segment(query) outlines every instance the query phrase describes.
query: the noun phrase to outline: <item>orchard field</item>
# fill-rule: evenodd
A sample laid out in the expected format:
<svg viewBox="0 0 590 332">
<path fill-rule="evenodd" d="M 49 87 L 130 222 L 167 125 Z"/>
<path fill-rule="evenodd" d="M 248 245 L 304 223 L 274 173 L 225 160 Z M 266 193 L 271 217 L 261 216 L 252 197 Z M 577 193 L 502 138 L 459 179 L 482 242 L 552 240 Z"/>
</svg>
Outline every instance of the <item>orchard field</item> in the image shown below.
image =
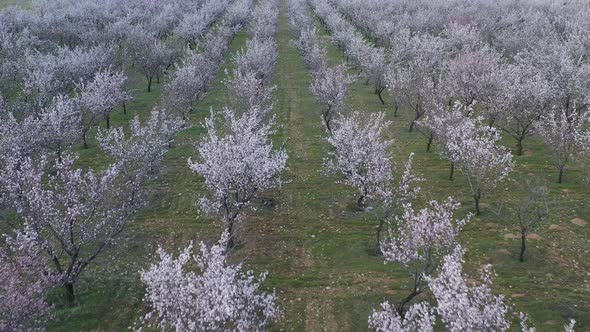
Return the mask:
<svg viewBox="0 0 590 332">
<path fill-rule="evenodd" d="M 582 2 L 525 1 L 297 0 L 31 0 L 0 0 L 0 234 L 0 331 L 97 331 L 150 330 L 429 331 L 567 331 L 573 318 L 576 331 L 590 331 L 590 21 L 590 4 Z"/>
</svg>

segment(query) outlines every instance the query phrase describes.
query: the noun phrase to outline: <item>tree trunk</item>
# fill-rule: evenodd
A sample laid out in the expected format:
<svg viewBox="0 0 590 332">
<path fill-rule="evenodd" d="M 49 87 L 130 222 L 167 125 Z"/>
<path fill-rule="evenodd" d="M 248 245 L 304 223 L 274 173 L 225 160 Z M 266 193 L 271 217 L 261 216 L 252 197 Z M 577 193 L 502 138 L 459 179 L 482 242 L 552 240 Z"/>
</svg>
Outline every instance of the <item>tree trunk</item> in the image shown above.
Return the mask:
<svg viewBox="0 0 590 332">
<path fill-rule="evenodd" d="M 322 117 L 323 119 L 327 130 L 330 135 L 332 134 L 332 131 L 329 119 L 328 118 L 326 115 L 322 115 Z"/>
<path fill-rule="evenodd" d="M 449 180 L 452 181 L 454 180 L 454 175 L 455 165 L 452 161 L 450 164 L 451 168 L 450 166 L 450 173 Z"/>
<path fill-rule="evenodd" d="M 127 115 L 125 114 L 127 114 L 126 103 L 127 102 L 123 102 L 123 106 L 122 104 L 123 108 L 123 114 Z"/>
<path fill-rule="evenodd" d="M 412 132 L 414 128 L 415 124 L 415 120 L 413 120 L 410 124 L 409 128 L 409 132 Z"/>
<path fill-rule="evenodd" d="M 409 303 L 413 298 L 420 294 L 420 292 L 415 289 L 399 304 L 397 310 L 399 315 L 403 318 L 404 316 L 404 309 L 405 305 Z"/>
<path fill-rule="evenodd" d="M 398 115 L 398 110 L 399 106 L 397 100 L 394 100 L 394 117 L 397 117 Z"/>
<path fill-rule="evenodd" d="M 106 124 L 106 128 L 107 130 L 110 129 L 110 113 L 107 113 L 105 116 Z"/>
<path fill-rule="evenodd" d="M 563 180 L 564 167 L 562 166 L 559 167 L 558 183 L 561 184 L 562 184 Z"/>
<path fill-rule="evenodd" d="M 227 229 L 229 237 L 227 245 L 227 250 L 233 249 L 235 247 L 234 234 L 234 220 L 230 221 Z"/>
<path fill-rule="evenodd" d="M 69 282 L 68 282 L 64 284 L 64 286 L 66 293 L 66 305 L 69 307 L 74 307 L 77 305 L 77 301 L 75 293 L 74 284 Z"/>
<path fill-rule="evenodd" d="M 375 91 L 382 105 L 385 105 L 385 103 L 382 97 L 382 95 L 383 89 L 376 89 L 376 91 Z"/>
<path fill-rule="evenodd" d="M 523 143 L 524 138 L 517 138 L 517 155 L 522 156 L 523 154 Z"/>
<path fill-rule="evenodd" d="M 523 232 L 521 232 L 521 248 L 520 252 L 519 259 L 520 262 L 524 262 L 524 256 L 526 248 L 526 234 Z"/>
<path fill-rule="evenodd" d="M 147 92 L 151 92 L 152 81 L 153 77 L 149 76 L 151 77 L 148 77 L 148 83 Z"/>
<path fill-rule="evenodd" d="M 86 136 L 86 132 L 83 132 L 83 137 L 84 149 L 88 149 L 87 139 Z"/>
<path fill-rule="evenodd" d="M 429 152 L 430 152 L 432 143 L 433 141 L 434 136 L 432 132 L 431 132 L 428 140 L 427 147 L 426 151 Z"/>
<path fill-rule="evenodd" d="M 357 207 L 359 211 L 363 211 L 364 209 L 364 201 L 365 195 L 363 195 L 361 194 L 357 201 Z"/>
<path fill-rule="evenodd" d="M 481 196 L 478 192 L 478 194 L 475 194 L 474 197 L 475 201 L 476 215 L 480 215 L 481 214 L 480 205 L 480 200 Z"/>
<path fill-rule="evenodd" d="M 57 147 L 56 152 L 57 160 L 60 164 L 62 161 L 62 149 L 61 144 Z"/>
</svg>

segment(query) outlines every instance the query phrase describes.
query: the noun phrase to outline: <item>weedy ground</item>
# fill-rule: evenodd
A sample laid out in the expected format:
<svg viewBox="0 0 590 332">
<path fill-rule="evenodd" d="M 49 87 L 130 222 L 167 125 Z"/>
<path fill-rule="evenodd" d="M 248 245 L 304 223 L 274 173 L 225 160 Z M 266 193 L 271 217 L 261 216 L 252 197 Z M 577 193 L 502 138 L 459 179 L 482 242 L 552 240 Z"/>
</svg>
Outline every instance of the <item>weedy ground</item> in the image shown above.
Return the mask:
<svg viewBox="0 0 590 332">
<path fill-rule="evenodd" d="M 291 181 L 278 191 L 264 193 L 264 197 L 273 197 L 274 206 L 260 205 L 256 212 L 249 213 L 241 225 L 239 245 L 230 259 L 256 271 L 270 271 L 264 289 L 275 289 L 285 316 L 271 330 L 316 331 L 363 331 L 367 329 L 367 316 L 384 300 L 397 301 L 409 292 L 407 275 L 400 269 L 373 255 L 376 218 L 371 212 L 355 211 L 355 192 L 335 182 L 339 179 L 322 174 L 323 160 L 330 149 L 320 120 L 319 107 L 309 89 L 311 76 L 297 50 L 291 44 L 293 35 L 288 22 L 285 1 L 281 0 L 281 12 L 277 36 L 279 56 L 275 71 L 277 132 L 274 138 L 275 145 L 285 144 L 289 154 L 289 170 L 284 176 Z M 590 229 L 589 184 L 583 163 L 573 163 L 567 171 L 564 184 L 558 185 L 549 152 L 537 138 L 525 141 L 525 155 L 516 157 L 516 169 L 507 181 L 483 199 L 483 213 L 466 226 L 461 235 L 461 242 L 467 250 L 466 271 L 476 279 L 479 267 L 490 262 L 497 274 L 493 290 L 502 293 L 517 311 L 527 312 L 540 331 L 558 331 L 570 316 L 578 321 L 577 330 L 590 330 Z M 196 157 L 194 145 L 203 134 L 202 120 L 228 103 L 223 81 L 232 66 L 231 55 L 245 46 L 248 31 L 242 31 L 233 39 L 230 50 L 209 93 L 190 117 L 191 128 L 180 133 L 162 165 L 161 176 L 150 184 L 150 205 L 138 214 L 120 240 L 121 245 L 108 252 L 83 275 L 79 290 L 80 305 L 72 309 L 59 306 L 61 293 L 57 290 L 51 299 L 57 303 L 57 314 L 49 329 L 54 331 L 105 330 L 127 330 L 146 309 L 142 303 L 143 291 L 137 271 L 156 261 L 155 251 L 159 245 L 173 252 L 193 241 L 215 242 L 220 233 L 221 225 L 200 213 L 197 205 L 198 197 L 204 193 L 203 181 L 187 168 L 187 157 Z M 451 195 L 464 204 L 457 216 L 462 217 L 473 211 L 468 184 L 458 171 L 454 181 L 448 181 L 449 165 L 437 155 L 436 150 L 426 152 L 426 137 L 419 132 L 407 132 L 410 113 L 403 109 L 394 117 L 391 96 L 386 96 L 386 105 L 381 105 L 371 86 L 360 80 L 353 86 L 348 101 L 349 109 L 367 112 L 385 111 L 393 124 L 388 136 L 396 141 L 392 150 L 399 171 L 411 152 L 415 153 L 415 172 L 424 179 L 417 207 L 432 199 L 442 200 Z M 522 195 L 517 184 L 528 177 L 542 177 L 549 183 L 552 213 L 529 240 L 525 262 L 518 262 L 519 245 L 517 220 L 506 212 Z M 128 104 L 128 115 L 117 109 L 111 119 L 113 126 L 126 126 L 133 116 L 147 117 L 151 108 L 158 102 L 164 81 L 147 94 L 144 77 L 132 69 L 128 73 L 134 100 Z M 109 162 L 93 141 L 88 150 L 78 145 L 74 150 L 81 155 L 80 166 L 102 167 Z M 317 23 L 324 36 L 331 63 L 336 64 L 344 61 L 341 51 L 335 47 L 326 31 Z M 19 0 L 0 0 L 0 6 L 28 2 Z M 514 141 L 506 136 L 502 143 L 514 147 Z"/>
</svg>

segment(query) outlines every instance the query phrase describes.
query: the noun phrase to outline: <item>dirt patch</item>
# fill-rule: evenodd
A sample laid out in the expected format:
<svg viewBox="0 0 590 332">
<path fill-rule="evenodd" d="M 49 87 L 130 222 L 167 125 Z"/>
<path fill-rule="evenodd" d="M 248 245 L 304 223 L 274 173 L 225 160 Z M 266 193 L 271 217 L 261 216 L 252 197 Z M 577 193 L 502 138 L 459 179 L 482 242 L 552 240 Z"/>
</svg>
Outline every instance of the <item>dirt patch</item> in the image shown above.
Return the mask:
<svg viewBox="0 0 590 332">
<path fill-rule="evenodd" d="M 498 248 L 497 253 L 505 255 L 511 255 L 511 252 L 509 250 L 502 248 L 504 249 L 499 249 Z"/>
<path fill-rule="evenodd" d="M 515 234 L 505 234 L 504 237 L 506 239 L 519 239 L 520 237 L 519 235 Z"/>
<path fill-rule="evenodd" d="M 527 239 L 538 241 L 543 239 L 542 237 L 537 234 L 532 233 L 527 235 Z"/>
<path fill-rule="evenodd" d="M 566 228 L 556 224 L 551 224 L 549 227 L 550 230 L 562 231 L 567 229 Z"/>
<path fill-rule="evenodd" d="M 498 224 L 496 223 L 489 222 L 485 223 L 485 226 L 488 228 L 493 229 L 498 227 Z"/>
<path fill-rule="evenodd" d="M 567 268 L 571 268 L 569 263 L 568 260 L 563 257 L 560 253 L 558 248 L 558 244 L 555 242 L 551 242 L 549 247 L 547 251 L 548 255 L 550 261 L 557 265 L 561 267 Z"/>
<path fill-rule="evenodd" d="M 579 226 L 584 226 L 588 223 L 586 221 L 578 217 L 577 217 L 573 219 L 572 218 L 571 223 L 572 223 Z"/>
<path fill-rule="evenodd" d="M 512 296 L 510 297 L 515 298 L 522 298 L 526 296 L 525 294 L 521 293 L 515 293 L 510 295 Z"/>
</svg>

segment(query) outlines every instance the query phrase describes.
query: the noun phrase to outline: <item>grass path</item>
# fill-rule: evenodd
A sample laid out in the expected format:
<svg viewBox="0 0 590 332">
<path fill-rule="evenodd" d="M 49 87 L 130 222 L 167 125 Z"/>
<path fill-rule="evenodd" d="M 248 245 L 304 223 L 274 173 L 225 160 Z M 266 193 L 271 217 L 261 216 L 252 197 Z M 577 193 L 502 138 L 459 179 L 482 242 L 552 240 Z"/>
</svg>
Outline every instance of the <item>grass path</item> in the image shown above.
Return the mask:
<svg viewBox="0 0 590 332">
<path fill-rule="evenodd" d="M 286 5 L 282 0 L 277 39 L 279 56 L 275 76 L 277 87 L 277 122 L 283 126 L 276 137 L 277 141 L 286 140 L 289 154 L 289 171 L 286 177 L 292 181 L 281 189 L 276 210 L 268 215 L 269 220 L 257 222 L 250 217 L 248 234 L 256 234 L 257 241 L 248 245 L 243 255 L 247 255 L 257 267 L 270 270 L 269 287 L 276 287 L 285 309 L 285 318 L 278 326 L 287 330 L 326 331 L 366 329 L 366 318 L 370 308 L 365 301 L 372 296 L 366 294 L 371 287 L 377 289 L 387 277 L 381 260 L 368 255 L 368 247 L 372 237 L 373 226 L 368 215 L 351 211 L 355 193 L 345 187 L 335 184 L 336 179 L 322 174 L 323 160 L 327 156 L 328 146 L 320 119 L 319 107 L 309 89 L 311 77 L 298 51 L 290 44 L 293 38 L 286 13 Z M 260 257 L 260 252 L 269 254 L 272 258 Z M 259 218 L 267 219 L 263 213 Z M 377 279 L 370 274 L 380 275 Z M 255 249 L 259 255 L 252 255 Z"/>
</svg>

